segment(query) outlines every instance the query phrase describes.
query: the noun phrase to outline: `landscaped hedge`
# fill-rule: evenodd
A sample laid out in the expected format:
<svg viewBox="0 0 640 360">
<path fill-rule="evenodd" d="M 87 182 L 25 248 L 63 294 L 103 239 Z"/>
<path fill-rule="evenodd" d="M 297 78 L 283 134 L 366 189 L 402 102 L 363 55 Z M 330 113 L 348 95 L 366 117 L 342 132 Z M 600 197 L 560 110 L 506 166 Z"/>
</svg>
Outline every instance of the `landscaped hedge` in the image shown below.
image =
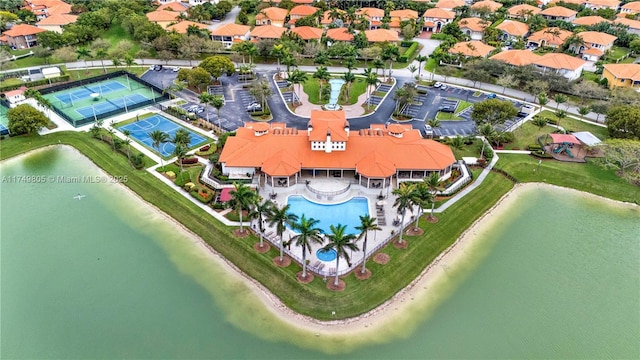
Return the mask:
<svg viewBox="0 0 640 360">
<path fill-rule="evenodd" d="M 542 149 L 542 147 L 538 144 L 531 144 L 527 146 L 528 150 L 533 151 L 538 151 Z"/>
<path fill-rule="evenodd" d="M 210 144 L 202 147 L 197 151 L 195 153 L 196 155 L 204 157 L 207 157 L 211 155 L 217 151 L 217 146 L 214 144 Z"/>
<path fill-rule="evenodd" d="M 213 198 L 214 193 L 210 190 L 206 188 L 196 186 L 191 192 L 190 190 L 190 195 L 199 201 L 205 204 L 209 203 Z"/>
<path fill-rule="evenodd" d="M 397 61 L 401 63 L 407 63 L 409 60 L 417 50 L 419 46 L 419 42 L 412 42 L 412 43 L 409 47 L 404 53 L 404 54 L 398 57 Z"/>
<path fill-rule="evenodd" d="M 22 87 L 22 86 L 26 86 L 27 88 L 34 87 L 56 83 L 70 81 L 70 75 L 66 74 L 58 77 L 53 78 L 49 79 L 44 79 L 23 83 L 25 84 L 20 84 L 8 85 L 0 87 L 0 93 L 4 92 L 18 89 Z"/>
</svg>

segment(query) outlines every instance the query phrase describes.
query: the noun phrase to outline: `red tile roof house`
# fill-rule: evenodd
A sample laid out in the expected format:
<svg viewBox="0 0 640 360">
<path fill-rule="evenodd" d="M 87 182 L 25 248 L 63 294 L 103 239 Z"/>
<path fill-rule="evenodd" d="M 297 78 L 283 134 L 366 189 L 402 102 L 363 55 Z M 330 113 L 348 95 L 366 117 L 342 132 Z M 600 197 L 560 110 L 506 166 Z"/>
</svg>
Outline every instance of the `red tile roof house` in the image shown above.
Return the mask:
<svg viewBox="0 0 640 360">
<path fill-rule="evenodd" d="M 2 33 L 1 42 L 17 49 L 23 49 L 32 47 L 37 46 L 37 34 L 47 31 L 31 25 L 25 24 L 18 24 L 20 25 L 15 25 L 10 29 Z"/>
<path fill-rule="evenodd" d="M 295 26 L 295 24 L 298 19 L 313 15 L 320 9 L 312 6 L 306 5 L 299 5 L 293 7 L 289 12 L 289 19 L 288 24 Z"/>
<path fill-rule="evenodd" d="M 432 9 L 427 9 L 423 15 L 424 24 L 423 25 L 423 30 L 430 32 L 437 33 L 441 32 L 443 27 L 447 24 L 453 22 L 456 16 L 455 12 L 442 9 L 438 8 L 430 8 Z"/>
<path fill-rule="evenodd" d="M 220 158 L 223 173 L 231 179 L 246 178 L 246 174 L 254 174 L 258 170 L 265 174 L 267 183 L 273 186 L 277 184 L 288 187 L 300 182 L 303 172 L 325 177 L 334 174 L 341 178 L 357 179 L 358 185 L 372 189 L 376 183 L 384 187 L 392 186 L 394 178 L 403 181 L 418 181 L 432 173 L 437 173 L 443 179 L 450 177 L 455 158 L 450 148 L 443 144 L 430 140 L 423 139 L 419 131 L 408 125 L 392 124 L 388 126 L 373 124 L 370 129 L 352 131 L 343 111 L 327 111 L 313 110 L 306 131 L 287 128 L 285 124 L 271 123 L 247 123 L 236 131 L 236 135 L 229 137 L 222 151 Z"/>
<path fill-rule="evenodd" d="M 577 12 L 573 10 L 564 7 L 558 6 L 554 6 L 546 9 L 540 12 L 543 17 L 548 20 L 562 20 L 567 22 L 571 22 L 576 19 Z"/>
<path fill-rule="evenodd" d="M 466 18 L 458 20 L 458 25 L 460 29 L 464 34 L 468 35 L 471 40 L 482 40 L 484 35 L 484 30 L 491 25 L 490 21 L 484 19 L 472 17 L 473 18 Z"/>
<path fill-rule="evenodd" d="M 285 9 L 274 7 L 270 7 L 261 10 L 255 17 L 255 26 L 266 25 L 272 25 L 282 27 L 284 27 L 288 11 Z"/>
<path fill-rule="evenodd" d="M 534 48 L 541 47 L 545 47 L 556 48 L 562 46 L 567 38 L 571 36 L 573 33 L 569 31 L 553 27 L 554 28 L 546 28 L 538 31 L 530 35 L 527 40 L 527 46 Z"/>
<path fill-rule="evenodd" d="M 369 21 L 369 29 L 376 29 L 380 28 L 382 24 L 382 20 L 384 17 L 385 11 L 377 8 L 366 7 L 360 9 L 356 11 L 356 14 L 362 16 Z"/>
<path fill-rule="evenodd" d="M 584 44 L 578 46 L 574 45 L 569 46 L 569 50 L 581 55 L 582 59 L 589 61 L 598 61 L 603 56 L 605 52 L 611 49 L 617 37 L 604 33 L 591 31 L 587 31 L 576 34 L 583 40 Z"/>
<path fill-rule="evenodd" d="M 527 36 L 529 32 L 529 26 L 524 23 L 512 20 L 505 20 L 495 28 L 501 31 L 500 39 L 507 41 L 516 41 L 520 38 L 523 38 Z"/>
<path fill-rule="evenodd" d="M 228 23 L 230 24 L 224 24 L 211 31 L 211 35 L 212 41 L 220 42 L 227 48 L 231 47 L 234 43 L 249 40 L 250 26 L 244 25 L 234 24 Z"/>
<path fill-rule="evenodd" d="M 8 91 L 3 94 L 12 106 L 13 105 L 17 104 L 20 102 L 25 100 L 26 98 L 24 94 L 26 87 L 22 86 L 21 88 L 15 90 L 9 91 Z"/>
<path fill-rule="evenodd" d="M 613 22 L 616 24 L 620 24 L 628 26 L 627 32 L 635 34 L 640 35 L 640 21 L 628 19 L 626 18 L 618 18 Z"/>
</svg>

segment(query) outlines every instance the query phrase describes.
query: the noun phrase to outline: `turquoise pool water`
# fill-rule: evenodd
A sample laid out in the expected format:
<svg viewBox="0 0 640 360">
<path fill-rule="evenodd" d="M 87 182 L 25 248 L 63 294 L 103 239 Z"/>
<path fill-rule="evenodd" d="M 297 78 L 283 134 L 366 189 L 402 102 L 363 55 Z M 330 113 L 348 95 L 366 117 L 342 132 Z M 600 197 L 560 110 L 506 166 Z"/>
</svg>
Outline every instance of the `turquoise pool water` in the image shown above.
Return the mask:
<svg viewBox="0 0 640 360">
<path fill-rule="evenodd" d="M 322 249 L 318 249 L 316 253 L 317 258 L 322 261 L 328 262 L 333 261 L 337 258 L 337 254 L 336 250 L 332 249 L 331 249 L 327 251 L 323 251 Z"/>
<path fill-rule="evenodd" d="M 300 217 L 304 214 L 308 218 L 313 218 L 319 221 L 318 226 L 325 234 L 330 232 L 330 226 L 340 224 L 347 225 L 346 233 L 353 234 L 360 233 L 354 228 L 360 224 L 359 216 L 364 215 L 369 215 L 368 200 L 362 197 L 355 197 L 343 203 L 326 205 L 313 202 L 308 200 L 302 196 L 296 195 L 289 197 L 287 202 L 290 206 L 290 212 Z"/>
<path fill-rule="evenodd" d="M 329 104 L 324 107 L 331 109 L 331 107 L 337 108 L 336 105 L 337 107 L 338 98 L 340 94 L 341 88 L 345 83 L 344 79 L 339 79 L 335 78 L 337 79 L 330 79 L 329 82 L 331 88 Z"/>
</svg>

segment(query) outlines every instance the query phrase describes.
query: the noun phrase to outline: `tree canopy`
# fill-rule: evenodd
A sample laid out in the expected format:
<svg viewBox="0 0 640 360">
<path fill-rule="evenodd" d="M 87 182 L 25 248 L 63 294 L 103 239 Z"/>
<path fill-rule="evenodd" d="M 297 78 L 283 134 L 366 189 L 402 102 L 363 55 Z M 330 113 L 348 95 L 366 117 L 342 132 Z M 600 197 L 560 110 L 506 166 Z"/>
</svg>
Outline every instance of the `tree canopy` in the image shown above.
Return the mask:
<svg viewBox="0 0 640 360">
<path fill-rule="evenodd" d="M 610 108 L 607 114 L 607 125 L 609 133 L 612 137 L 634 139 L 640 139 L 640 107 L 629 105 L 619 105 Z"/>
<path fill-rule="evenodd" d="M 47 117 L 39 111 L 30 105 L 26 104 L 21 104 L 7 111 L 8 125 L 9 131 L 14 135 L 31 134 L 46 126 L 49 121 Z"/>
<path fill-rule="evenodd" d="M 217 79 L 224 74 L 232 74 L 235 70 L 235 66 L 232 61 L 228 58 L 224 56 L 219 56 L 217 55 L 208 57 L 201 62 L 199 66 L 207 71 L 212 76 Z"/>
<path fill-rule="evenodd" d="M 606 167 L 618 170 L 620 175 L 628 180 L 636 182 L 640 181 L 640 141 L 625 139 L 610 139 L 605 142 L 605 146 L 603 148 L 604 155 L 602 159 Z"/>
<path fill-rule="evenodd" d="M 515 117 L 519 111 L 511 102 L 497 99 L 490 99 L 475 104 L 472 112 L 471 117 L 478 125 L 488 123 L 492 125 L 502 124 L 507 120 Z"/>
</svg>

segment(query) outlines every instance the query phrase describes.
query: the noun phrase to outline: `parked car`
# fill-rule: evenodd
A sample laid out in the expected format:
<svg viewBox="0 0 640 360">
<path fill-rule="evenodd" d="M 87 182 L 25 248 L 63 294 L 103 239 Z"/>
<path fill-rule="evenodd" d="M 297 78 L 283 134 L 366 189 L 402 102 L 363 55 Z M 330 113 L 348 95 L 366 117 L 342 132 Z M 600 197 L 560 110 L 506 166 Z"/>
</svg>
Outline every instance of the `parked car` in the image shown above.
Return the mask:
<svg viewBox="0 0 640 360">
<path fill-rule="evenodd" d="M 152 70 L 157 71 L 161 71 L 163 69 L 163 65 L 154 65 L 154 69 Z"/>
<path fill-rule="evenodd" d="M 202 106 L 198 106 L 195 110 L 195 112 L 199 114 L 205 111 L 205 107 Z"/>
<path fill-rule="evenodd" d="M 247 106 L 247 111 L 251 111 L 249 112 L 256 111 L 262 111 L 262 108 L 260 104 L 258 103 L 252 103 Z"/>
<path fill-rule="evenodd" d="M 433 87 L 438 88 L 440 88 L 443 84 L 439 82 L 436 82 L 433 86 Z"/>
<path fill-rule="evenodd" d="M 448 89 L 448 86 L 446 84 L 442 84 L 439 88 L 440 90 L 444 90 Z"/>
<path fill-rule="evenodd" d="M 181 69 L 180 68 L 176 66 L 177 67 L 173 67 L 172 70 L 173 72 L 177 72 Z"/>
<path fill-rule="evenodd" d="M 498 96 L 494 93 L 490 93 L 487 97 L 489 99 L 493 99 L 497 97 Z"/>
<path fill-rule="evenodd" d="M 438 111 L 442 112 L 453 113 L 455 112 L 455 106 L 440 106 L 438 110 Z"/>
</svg>

